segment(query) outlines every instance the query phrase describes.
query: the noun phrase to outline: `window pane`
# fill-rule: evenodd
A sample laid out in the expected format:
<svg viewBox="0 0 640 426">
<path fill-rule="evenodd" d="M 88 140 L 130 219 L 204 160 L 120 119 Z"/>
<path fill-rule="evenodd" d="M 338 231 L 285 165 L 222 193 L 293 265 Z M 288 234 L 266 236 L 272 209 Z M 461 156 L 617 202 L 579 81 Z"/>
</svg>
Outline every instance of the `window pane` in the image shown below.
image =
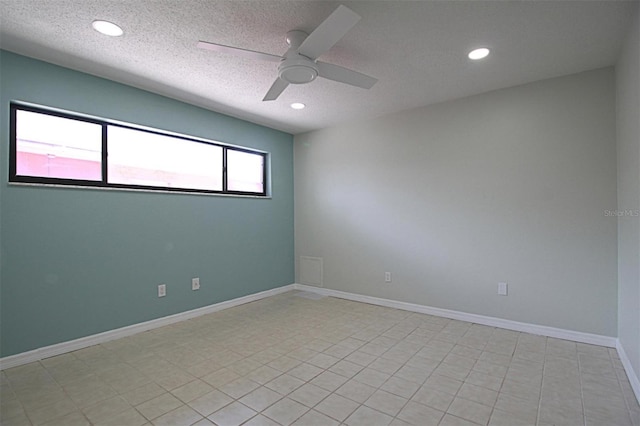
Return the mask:
<svg viewBox="0 0 640 426">
<path fill-rule="evenodd" d="M 170 188 L 200 189 L 222 191 L 222 148 L 218 146 L 195 142 L 183 139 L 114 126 L 108 126 L 108 183 L 151 186 Z"/>
<path fill-rule="evenodd" d="M 23 176 L 44 177 L 100 181 L 102 177 L 101 155 L 102 139 L 101 125 L 44 114 L 21 110 L 16 110 L 16 175 Z"/>
<path fill-rule="evenodd" d="M 227 152 L 227 185 L 229 191 L 236 191 L 260 193 L 264 193 L 264 183 L 263 179 L 264 173 L 264 155 L 228 149 Z"/>
</svg>

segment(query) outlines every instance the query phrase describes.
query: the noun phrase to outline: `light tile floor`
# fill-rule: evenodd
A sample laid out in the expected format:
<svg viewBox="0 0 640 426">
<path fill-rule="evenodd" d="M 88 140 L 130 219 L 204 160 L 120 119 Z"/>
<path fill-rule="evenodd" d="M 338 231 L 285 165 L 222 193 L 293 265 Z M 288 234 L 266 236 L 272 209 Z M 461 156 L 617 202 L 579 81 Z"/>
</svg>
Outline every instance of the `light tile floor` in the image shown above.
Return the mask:
<svg viewBox="0 0 640 426">
<path fill-rule="evenodd" d="M 1 425 L 113 425 L 117 426 L 158 425 L 304 425 L 394 426 L 533 425 L 640 425 L 640 409 L 615 350 L 328 297 L 313 301 L 295 291 L 1 372 Z"/>
</svg>

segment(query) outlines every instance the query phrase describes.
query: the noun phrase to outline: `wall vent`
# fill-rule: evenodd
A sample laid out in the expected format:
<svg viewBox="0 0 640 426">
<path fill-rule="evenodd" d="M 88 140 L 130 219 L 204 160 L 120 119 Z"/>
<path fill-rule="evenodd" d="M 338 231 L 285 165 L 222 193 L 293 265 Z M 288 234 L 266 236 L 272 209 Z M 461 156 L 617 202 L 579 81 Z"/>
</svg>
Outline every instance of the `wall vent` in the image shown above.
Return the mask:
<svg viewBox="0 0 640 426">
<path fill-rule="evenodd" d="M 323 287 L 323 259 L 318 257 L 300 256 L 299 261 L 299 283 L 318 287 Z"/>
</svg>

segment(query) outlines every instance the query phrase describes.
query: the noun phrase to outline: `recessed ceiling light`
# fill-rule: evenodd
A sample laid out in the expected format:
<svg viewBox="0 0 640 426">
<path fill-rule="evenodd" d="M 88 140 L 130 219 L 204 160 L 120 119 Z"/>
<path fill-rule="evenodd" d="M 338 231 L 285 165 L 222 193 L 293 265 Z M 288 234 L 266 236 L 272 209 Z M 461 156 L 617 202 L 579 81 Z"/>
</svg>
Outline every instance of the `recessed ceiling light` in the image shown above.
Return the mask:
<svg viewBox="0 0 640 426">
<path fill-rule="evenodd" d="M 115 24 L 107 21 L 100 20 L 96 20 L 92 22 L 93 28 L 97 31 L 105 35 L 117 37 L 115 36 L 122 36 L 123 32 L 122 28 Z"/>
<path fill-rule="evenodd" d="M 479 48 L 472 51 L 468 54 L 468 57 L 473 60 L 477 60 L 482 59 L 488 56 L 490 52 L 491 51 L 487 48 Z"/>
<path fill-rule="evenodd" d="M 292 109 L 300 110 L 304 108 L 305 108 L 306 105 L 302 103 L 296 102 L 290 105 Z"/>
</svg>

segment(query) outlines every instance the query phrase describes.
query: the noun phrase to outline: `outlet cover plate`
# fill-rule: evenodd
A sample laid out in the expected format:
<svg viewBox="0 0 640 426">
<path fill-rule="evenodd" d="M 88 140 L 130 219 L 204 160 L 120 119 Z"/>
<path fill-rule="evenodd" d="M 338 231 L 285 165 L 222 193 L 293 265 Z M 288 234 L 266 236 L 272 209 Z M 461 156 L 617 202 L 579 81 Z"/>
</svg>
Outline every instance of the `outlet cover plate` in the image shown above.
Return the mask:
<svg viewBox="0 0 640 426">
<path fill-rule="evenodd" d="M 508 286 L 506 282 L 499 282 L 498 285 L 498 289 L 497 291 L 498 295 L 505 296 L 507 296 L 508 292 Z"/>
<path fill-rule="evenodd" d="M 166 295 L 166 284 L 162 284 L 158 285 L 158 297 L 165 297 Z"/>
<path fill-rule="evenodd" d="M 192 278 L 192 290 L 199 290 L 200 288 L 200 284 L 199 277 L 195 277 L 197 278 Z"/>
</svg>

